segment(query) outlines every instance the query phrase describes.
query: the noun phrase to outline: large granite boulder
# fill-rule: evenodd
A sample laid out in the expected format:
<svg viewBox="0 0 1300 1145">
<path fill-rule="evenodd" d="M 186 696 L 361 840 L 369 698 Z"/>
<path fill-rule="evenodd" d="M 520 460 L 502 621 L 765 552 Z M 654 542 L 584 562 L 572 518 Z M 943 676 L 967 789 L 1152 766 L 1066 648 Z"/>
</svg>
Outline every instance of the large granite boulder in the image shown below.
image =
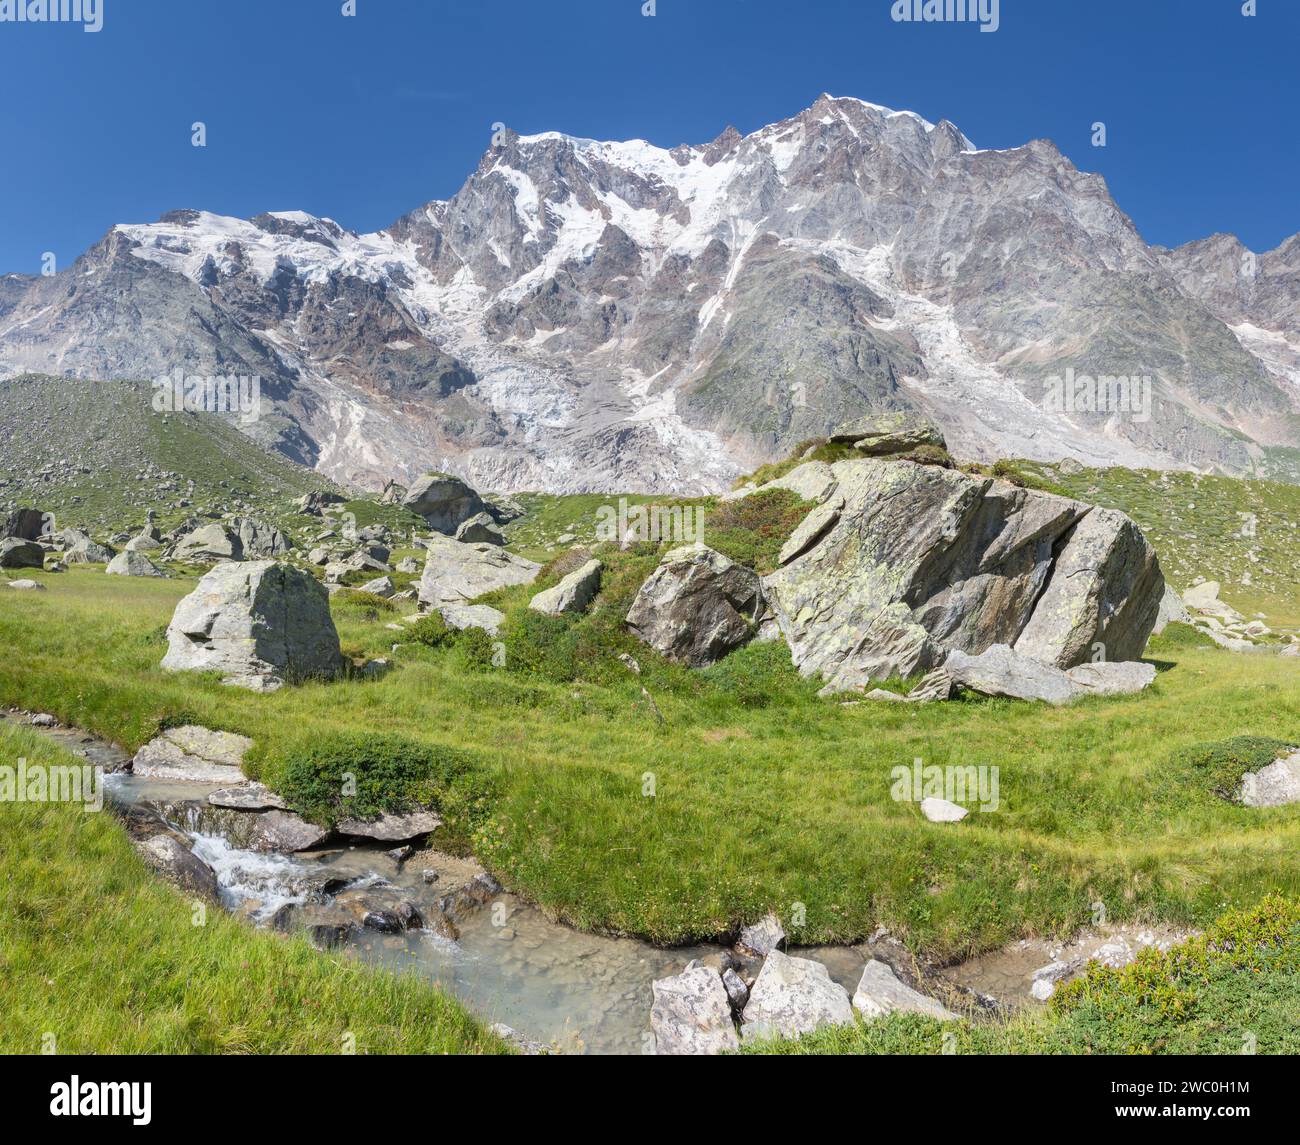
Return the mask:
<svg viewBox="0 0 1300 1145">
<path fill-rule="evenodd" d="M 1158 616 L 1166 585 L 1153 549 L 1134 522 L 1116 509 L 1094 508 L 1063 537 L 1051 569 L 1051 577 L 1013 647 L 1021 653 L 1064 669 L 1088 662 L 1099 648 L 1111 662 L 1134 660 L 1142 654 Z"/>
<path fill-rule="evenodd" d="M 533 610 L 557 617 L 567 613 L 581 613 L 585 610 L 598 591 L 603 567 L 601 561 L 592 559 L 567 575 L 556 585 L 535 595 L 528 606 Z"/>
<path fill-rule="evenodd" d="M 167 632 L 169 647 L 161 665 L 168 670 L 218 671 L 225 675 L 225 682 L 257 690 L 271 690 L 287 683 L 334 677 L 343 669 L 339 638 L 330 613 L 326 589 L 308 573 L 271 561 L 220 564 L 203 577 L 194 591 L 178 603 Z"/>
<path fill-rule="evenodd" d="M 250 518 L 242 518 L 232 522 L 232 529 L 236 530 L 240 545 L 240 556 L 236 559 L 267 559 L 284 555 L 294 548 L 293 541 L 285 534 L 270 524 Z"/>
<path fill-rule="evenodd" d="M 822 493 L 820 519 L 782 554 L 787 563 L 764 579 L 763 587 L 796 666 L 805 675 L 821 675 L 831 692 L 860 688 L 875 680 L 927 671 L 943 664 L 951 650 L 977 655 L 996 644 L 1014 645 L 1026 633 L 1024 654 L 1061 668 L 1090 660 L 1094 643 L 1104 643 L 1111 661 L 1139 655 L 1154 622 L 1164 582 L 1149 546 L 1126 516 L 1059 496 L 1023 489 L 1002 481 L 900 460 L 862 459 L 832 464 L 833 488 Z"/>
<path fill-rule="evenodd" d="M 740 1045 L 733 1018 L 731 1001 L 718 970 L 693 962 L 682 973 L 652 982 L 651 1028 L 655 1038 L 655 1052 L 659 1055 L 708 1055 L 738 1049 Z"/>
<path fill-rule="evenodd" d="M 30 541 L 35 541 L 46 535 L 51 520 L 50 515 L 37 509 L 25 507 L 19 507 L 9 514 L 0 530 L 0 536 Z"/>
<path fill-rule="evenodd" d="M 425 519 L 430 528 L 441 534 L 453 534 L 460 525 L 477 514 L 487 511 L 488 507 L 476 491 L 461 479 L 448 474 L 435 472 L 423 475 L 410 487 L 402 501 L 403 505 Z"/>
<path fill-rule="evenodd" d="M 831 979 L 826 966 L 816 961 L 787 955 L 774 949 L 766 958 L 743 1010 L 741 1031 L 744 1038 L 795 1038 L 827 1025 L 848 1025 L 853 1023 L 852 1005 L 847 991 Z"/>
<path fill-rule="evenodd" d="M 213 522 L 202 526 L 183 536 L 172 545 L 167 555 L 169 559 L 194 563 L 203 563 L 222 560 L 239 561 L 243 554 L 243 548 L 239 535 L 220 523 Z"/>
<path fill-rule="evenodd" d="M 81 534 L 71 540 L 64 554 L 64 560 L 66 564 L 109 563 L 116 554 L 116 550 L 110 546 L 94 542 L 87 534 Z M 67 540 L 66 534 L 76 532 L 72 530 L 65 530 L 65 540 Z"/>
<path fill-rule="evenodd" d="M 439 605 L 464 603 L 495 589 L 518 584 L 527 584 L 535 580 L 541 566 L 517 556 L 498 546 L 485 543 L 466 544 L 435 533 L 426 540 L 427 557 L 419 588 L 419 600 L 424 609 L 436 609 Z"/>
<path fill-rule="evenodd" d="M 1036 660 L 999 643 L 974 656 L 955 649 L 947 658 L 944 669 L 957 687 L 983 695 L 1025 700 L 1041 700 L 1056 705 L 1068 703 L 1088 695 L 1117 695 L 1142 691 L 1155 680 L 1155 665 L 1139 662 L 1101 662 L 1083 664 L 1065 671 Z"/>
<path fill-rule="evenodd" d="M 10 569 L 25 568 L 43 569 L 45 552 L 43 548 L 35 542 L 13 537 L 6 537 L 0 541 L 0 568 Z"/>
<path fill-rule="evenodd" d="M 105 570 L 106 574 L 138 577 L 166 577 L 167 573 L 154 564 L 144 552 L 129 549 L 117 555 L 109 561 Z"/>
<path fill-rule="evenodd" d="M 764 595 L 758 575 L 699 542 L 667 552 L 657 570 L 643 583 L 626 618 L 627 627 L 642 640 L 668 658 L 693 668 L 713 663 L 753 637 L 764 608 Z"/>
</svg>

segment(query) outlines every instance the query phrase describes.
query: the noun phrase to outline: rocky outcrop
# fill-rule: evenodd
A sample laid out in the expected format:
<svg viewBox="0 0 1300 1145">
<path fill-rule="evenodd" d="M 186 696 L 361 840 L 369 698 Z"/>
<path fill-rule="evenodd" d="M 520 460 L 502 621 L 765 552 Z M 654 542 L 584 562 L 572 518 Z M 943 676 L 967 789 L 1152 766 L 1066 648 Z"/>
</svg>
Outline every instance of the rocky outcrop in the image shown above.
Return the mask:
<svg viewBox="0 0 1300 1145">
<path fill-rule="evenodd" d="M 503 546 L 506 542 L 504 535 L 488 512 L 480 512 L 461 523 L 456 529 L 454 535 L 456 540 L 466 543 L 484 543 Z"/>
<path fill-rule="evenodd" d="M 181 538 L 172 545 L 167 554 L 168 559 L 193 563 L 204 563 L 223 560 L 239 561 L 244 551 L 238 534 L 216 522 L 195 529 Z"/>
<path fill-rule="evenodd" d="M 625 620 L 630 631 L 669 659 L 695 668 L 711 664 L 753 637 L 765 603 L 758 575 L 699 542 L 667 552 L 660 565 L 641 587 Z"/>
<path fill-rule="evenodd" d="M 242 518 L 232 522 L 232 526 L 237 532 L 240 550 L 238 559 L 265 559 L 283 556 L 294 548 L 293 540 L 287 535 L 268 523 L 250 518 Z"/>
<path fill-rule="evenodd" d="M 419 601 L 426 610 L 442 605 L 466 603 L 492 590 L 512 585 L 532 583 L 542 566 L 517 556 L 498 546 L 487 544 L 467 544 L 434 533 L 426 542 L 427 557 L 419 588 Z"/>
<path fill-rule="evenodd" d="M 214 671 L 224 673 L 224 682 L 257 690 L 271 690 L 285 683 L 332 678 L 342 671 L 342 655 L 325 588 L 308 574 L 274 561 L 219 564 L 202 578 L 195 590 L 178 604 L 167 632 L 169 647 L 161 667 L 174 671 Z"/>
<path fill-rule="evenodd" d="M 1248 773 L 1244 776 L 1239 794 L 1239 802 L 1248 807 L 1259 808 L 1284 806 L 1300 802 L 1300 752 L 1295 752 L 1285 758 L 1280 759 L 1256 772 Z"/>
<path fill-rule="evenodd" d="M 659 1055 L 709 1055 L 738 1049 L 740 1044 L 733 1018 L 731 1001 L 719 971 L 693 961 L 681 974 L 652 982 L 653 999 L 650 1022 L 655 1039 L 655 1052 Z"/>
<path fill-rule="evenodd" d="M 584 612 L 599 589 L 603 564 L 598 560 L 592 559 L 562 578 L 558 584 L 535 595 L 529 605 L 530 609 L 552 616 Z"/>
<path fill-rule="evenodd" d="M 814 525 L 785 553 L 786 563 L 762 582 L 796 666 L 805 675 L 821 675 L 831 692 L 863 688 L 873 680 L 927 671 L 943 665 L 953 650 L 975 656 L 998 644 L 1011 645 L 1049 666 L 1064 668 L 1090 660 L 1095 645 L 1104 644 L 1109 661 L 1140 655 L 1155 619 L 1164 583 L 1153 553 L 1138 529 L 1124 515 L 991 479 L 902 460 L 863 459 L 830 465 L 833 488 L 819 489 L 821 508 Z"/>
<path fill-rule="evenodd" d="M 832 443 L 853 445 L 867 456 L 877 457 L 905 453 L 923 446 L 944 448 L 946 443 L 940 430 L 929 420 L 913 413 L 902 411 L 887 413 L 874 413 L 863 416 L 835 429 L 829 437 Z"/>
<path fill-rule="evenodd" d="M 430 473 L 422 476 L 412 484 L 402 502 L 404 506 L 425 519 L 430 528 L 441 534 L 453 534 L 462 523 L 488 508 L 475 490 L 458 477 L 443 473 Z"/>
<path fill-rule="evenodd" d="M 1133 521 L 1116 509 L 1094 508 L 1065 535 L 1051 567 L 1050 577 L 1029 619 L 1013 646 L 1020 653 L 1064 669 L 1089 661 L 1099 650 L 1109 662 L 1133 660 L 1140 656 L 1155 625 L 1165 587 L 1154 550 Z"/>
<path fill-rule="evenodd" d="M 197 894 L 213 903 L 220 902 L 219 884 L 214 871 L 187 846 L 171 834 L 160 833 L 139 839 L 133 839 L 133 843 L 141 858 L 162 877 L 188 893 Z"/>
</svg>

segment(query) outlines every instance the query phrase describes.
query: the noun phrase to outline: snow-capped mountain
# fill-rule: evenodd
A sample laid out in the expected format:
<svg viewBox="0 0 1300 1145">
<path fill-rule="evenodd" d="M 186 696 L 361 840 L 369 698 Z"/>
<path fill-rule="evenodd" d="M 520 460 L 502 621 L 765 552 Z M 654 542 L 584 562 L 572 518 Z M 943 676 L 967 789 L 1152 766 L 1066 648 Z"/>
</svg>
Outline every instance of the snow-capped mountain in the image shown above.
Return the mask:
<svg viewBox="0 0 1300 1145">
<path fill-rule="evenodd" d="M 1300 236 L 1259 257 L 1222 235 L 1172 251 L 1147 246 L 1097 176 L 1081 172 L 1044 140 L 1006 151 L 980 151 L 956 127 L 855 100 L 824 96 L 800 115 L 743 137 L 732 128 L 702 147 L 501 134 L 454 198 L 425 205 L 378 234 L 362 235 L 300 212 L 267 213 L 246 222 L 187 209 L 148 225 L 119 225 L 69 269 L 51 278 L 0 277 L 0 377 L 29 370 L 89 377 L 257 373 L 273 409 L 249 430 L 338 479 L 372 485 L 436 466 L 494 489 L 716 491 L 741 472 L 872 408 L 924 410 L 945 426 L 954 454 L 1249 472 L 1284 466 L 1285 448 L 1300 445 Z M 1152 378 L 1150 408 L 1062 411 L 1045 400 L 1047 378 L 1075 374 Z"/>
</svg>

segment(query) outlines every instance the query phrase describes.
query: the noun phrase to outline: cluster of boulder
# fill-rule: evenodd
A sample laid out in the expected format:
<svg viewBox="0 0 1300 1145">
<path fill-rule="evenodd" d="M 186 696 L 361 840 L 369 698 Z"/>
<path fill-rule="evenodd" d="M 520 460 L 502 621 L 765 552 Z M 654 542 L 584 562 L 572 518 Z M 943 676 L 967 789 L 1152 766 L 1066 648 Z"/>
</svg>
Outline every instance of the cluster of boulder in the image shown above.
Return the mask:
<svg viewBox="0 0 1300 1145">
<path fill-rule="evenodd" d="M 650 1023 L 658 1055 L 707 1055 L 736 1050 L 743 1042 L 800 1037 L 827 1026 L 853 1025 L 856 1015 L 867 1021 L 895 1012 L 917 1013 L 945 1022 L 960 1017 L 937 1001 L 906 985 L 886 962 L 872 959 L 866 963 L 852 997 L 821 962 L 788 954 L 782 948 L 786 937 L 778 919 L 770 915 L 760 923 L 743 930 L 734 948 L 708 960 L 692 960 L 680 974 L 654 981 Z"/>
<path fill-rule="evenodd" d="M 1192 626 L 1219 646 L 1235 652 L 1249 652 L 1261 650 L 1275 650 L 1286 656 L 1300 656 L 1300 638 L 1293 636 L 1280 645 L 1270 639 L 1274 634 L 1261 617 L 1248 619 L 1220 598 L 1220 583 L 1199 577 L 1180 597 L 1171 592 L 1162 609 L 1158 631 L 1170 622 L 1180 622 Z"/>
<path fill-rule="evenodd" d="M 914 424 L 878 431 L 863 423 L 839 435 L 859 443 L 864 458 L 830 463 L 808 461 L 773 482 L 739 491 L 732 499 L 775 488 L 791 490 L 815 505 L 780 552 L 778 569 L 762 577 L 699 543 L 670 552 L 642 587 L 628 616 L 628 627 L 667 657 L 695 667 L 712 663 L 751 638 L 784 638 L 802 675 L 821 677 L 827 694 L 866 690 L 873 681 L 930 672 L 913 701 L 944 698 L 955 689 L 1061 703 L 1089 694 L 1140 690 L 1155 677 L 1151 666 L 1136 664 L 1157 621 L 1165 586 L 1155 553 L 1137 526 L 1122 513 L 935 464 L 917 463 L 899 455 L 919 444 L 940 445 L 934 429 Z"/>
</svg>

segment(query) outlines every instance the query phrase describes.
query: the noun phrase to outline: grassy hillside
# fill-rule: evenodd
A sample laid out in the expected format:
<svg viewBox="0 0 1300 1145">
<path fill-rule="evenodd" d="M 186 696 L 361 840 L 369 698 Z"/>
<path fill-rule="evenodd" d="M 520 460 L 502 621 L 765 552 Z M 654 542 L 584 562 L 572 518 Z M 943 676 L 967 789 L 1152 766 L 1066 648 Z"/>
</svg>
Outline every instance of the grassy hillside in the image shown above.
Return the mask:
<svg viewBox="0 0 1300 1145">
<path fill-rule="evenodd" d="M 505 664 L 476 636 L 402 646 L 390 674 L 253 695 L 198 677 L 160 672 L 164 625 L 191 582 L 136 581 L 75 570 L 44 578 L 48 592 L 0 594 L 0 702 L 45 710 L 133 747 L 153 736 L 162 721 L 188 720 L 252 735 L 254 765 L 276 783 L 281 761 L 295 744 L 382 733 L 458 751 L 485 781 L 474 789 L 484 798 L 465 819 L 469 844 L 504 881 L 566 921 L 673 941 L 723 934 L 767 911 L 805 903 L 806 924 L 793 930 L 798 942 L 856 941 L 883 923 L 917 949 L 945 959 L 993 947 L 1025 933 L 1066 934 L 1089 922 L 1092 902 L 1104 901 L 1112 920 L 1206 924 L 1229 906 L 1252 904 L 1270 890 L 1300 896 L 1300 809 L 1248 810 L 1217 798 L 1202 745 L 1244 735 L 1300 744 L 1300 695 L 1291 661 L 1182 646 L 1176 638 L 1152 644 L 1159 680 L 1140 697 L 1092 698 L 1064 709 L 992 699 L 919 707 L 824 702 L 776 645 L 752 645 L 703 673 L 670 666 L 641 646 L 639 677 L 619 665 L 598 616 L 507 633 Z M 891 770 L 918 757 L 928 763 L 998 766 L 1002 805 L 956 826 L 933 825 L 891 795 Z M 335 599 L 342 639 L 349 649 L 389 652 L 391 612 Z"/>
<path fill-rule="evenodd" d="M 277 521 L 290 511 L 290 502 L 313 489 L 335 488 L 327 479 L 261 447 L 220 416 L 202 413 L 157 413 L 151 408 L 152 389 L 146 383 L 89 381 L 35 376 L 0 381 L 0 503 L 24 505 L 55 513 L 56 522 L 92 530 L 112 530 L 142 523 L 146 509 L 155 509 L 164 527 L 206 511 L 234 511 L 243 503 L 256 508 L 258 516 Z"/>
<path fill-rule="evenodd" d="M 508 1048 L 452 999 L 413 978 L 399 978 L 311 948 L 305 939 L 258 932 L 213 907 L 197 926 L 192 903 L 150 873 L 135 854 L 121 825 L 108 813 L 90 814 L 70 805 L 0 803 L 0 1022 L 0 1053 L 36 1054 L 51 1035 L 58 1053 L 175 1054 L 189 1053 L 338 1054 L 351 1034 L 356 1053 L 504 1053 Z M 71 764 L 75 759 L 31 732 L 0 725 L 0 753 L 8 763 L 22 756 L 32 764 Z"/>
</svg>

